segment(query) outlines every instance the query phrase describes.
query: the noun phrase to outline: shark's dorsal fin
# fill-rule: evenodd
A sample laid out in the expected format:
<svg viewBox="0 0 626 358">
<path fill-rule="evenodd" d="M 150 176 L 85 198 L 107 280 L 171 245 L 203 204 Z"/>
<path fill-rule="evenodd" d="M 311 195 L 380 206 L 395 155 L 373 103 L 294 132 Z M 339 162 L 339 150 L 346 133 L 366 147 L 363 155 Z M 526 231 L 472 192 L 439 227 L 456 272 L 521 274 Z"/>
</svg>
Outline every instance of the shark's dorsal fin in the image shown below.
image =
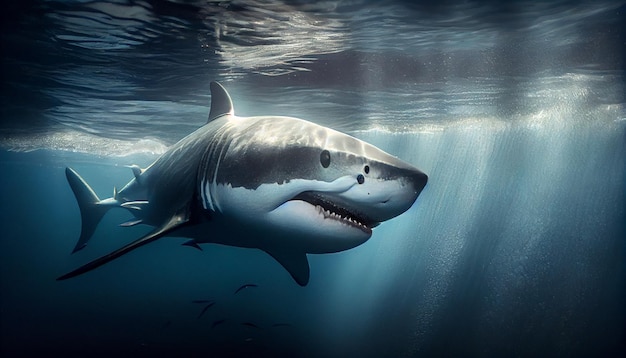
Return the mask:
<svg viewBox="0 0 626 358">
<path fill-rule="evenodd" d="M 167 222 L 141 238 L 125 246 L 106 255 L 92 261 L 64 275 L 60 276 L 57 280 L 63 280 L 74 277 L 92 270 L 109 262 L 139 247 L 154 241 L 164 236 L 169 232 L 185 224 L 189 221 L 189 217 L 188 213 L 183 213 L 172 216 Z"/>
<path fill-rule="evenodd" d="M 309 283 L 310 271 L 308 260 L 306 254 L 302 253 L 278 250 L 271 250 L 263 249 L 283 266 L 291 275 L 296 282 L 301 286 L 305 286 Z"/>
<path fill-rule="evenodd" d="M 208 121 L 209 122 L 215 119 L 224 115 L 234 115 L 234 109 L 231 98 L 226 90 L 222 85 L 217 82 L 210 82 L 211 98 L 211 106 Z"/>
</svg>

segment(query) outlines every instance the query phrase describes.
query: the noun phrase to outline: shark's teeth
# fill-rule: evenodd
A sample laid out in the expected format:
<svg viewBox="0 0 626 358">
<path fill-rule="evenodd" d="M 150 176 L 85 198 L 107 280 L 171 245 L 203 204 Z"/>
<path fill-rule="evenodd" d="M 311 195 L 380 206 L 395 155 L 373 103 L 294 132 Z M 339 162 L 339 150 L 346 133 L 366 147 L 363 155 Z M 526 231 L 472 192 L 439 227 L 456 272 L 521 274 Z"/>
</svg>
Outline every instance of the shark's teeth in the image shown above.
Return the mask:
<svg viewBox="0 0 626 358">
<path fill-rule="evenodd" d="M 324 209 L 321 205 L 316 205 L 316 208 L 319 214 L 323 215 L 325 219 L 332 219 L 340 222 L 344 224 L 358 228 L 365 231 L 369 231 L 370 229 L 368 226 L 360 222 L 356 219 L 348 216 L 343 216 L 337 213 Z"/>
<path fill-rule="evenodd" d="M 371 229 L 379 224 L 373 220 L 370 220 L 367 216 L 342 206 L 334 200 L 330 196 L 326 196 L 322 193 L 310 192 L 303 192 L 294 197 L 292 200 L 301 200 L 307 202 L 315 207 L 319 215 L 325 219 L 329 219 L 351 227 L 357 228 L 368 234 L 372 233 Z"/>
</svg>

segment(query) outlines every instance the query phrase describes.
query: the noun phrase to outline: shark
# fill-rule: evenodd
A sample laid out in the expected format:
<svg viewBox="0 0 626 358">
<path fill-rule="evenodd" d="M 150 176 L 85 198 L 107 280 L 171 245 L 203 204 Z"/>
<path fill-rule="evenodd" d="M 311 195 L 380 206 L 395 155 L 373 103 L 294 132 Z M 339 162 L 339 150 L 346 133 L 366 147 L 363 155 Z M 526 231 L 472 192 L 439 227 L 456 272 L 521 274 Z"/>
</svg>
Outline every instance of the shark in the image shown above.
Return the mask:
<svg viewBox="0 0 626 358">
<path fill-rule="evenodd" d="M 89 262 L 57 278 L 63 280 L 86 273 L 134 250 L 164 237 L 187 238 L 185 245 L 201 249 L 200 244 L 209 243 L 262 250 L 275 259 L 300 286 L 306 286 L 310 278 L 310 268 L 307 255 L 341 252 L 361 245 L 371 237 L 376 226 L 403 213 L 411 208 L 428 182 L 428 176 L 412 165 L 372 145 L 347 134 L 298 118 L 283 116 L 263 116 L 241 117 L 235 115 L 231 96 L 219 82 L 210 82 L 211 104 L 207 123 L 172 146 L 147 168 L 131 165 L 133 177 L 120 191 L 114 188 L 112 197 L 101 199 L 80 175 L 68 166 L 65 171 L 68 182 L 76 198 L 81 216 L 81 232 L 72 253 L 80 251 L 87 245 L 104 215 L 112 208 L 126 209 L 133 217 L 120 226 L 146 225 L 153 227 L 147 234 L 114 251 Z"/>
</svg>

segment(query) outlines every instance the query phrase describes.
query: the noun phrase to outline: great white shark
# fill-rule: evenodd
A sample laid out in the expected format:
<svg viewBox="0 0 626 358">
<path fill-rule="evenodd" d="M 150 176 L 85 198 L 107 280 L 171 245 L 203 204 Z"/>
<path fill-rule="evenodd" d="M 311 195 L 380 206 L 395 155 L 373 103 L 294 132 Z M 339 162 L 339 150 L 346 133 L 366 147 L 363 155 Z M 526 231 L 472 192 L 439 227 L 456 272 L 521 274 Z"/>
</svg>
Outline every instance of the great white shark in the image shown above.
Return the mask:
<svg viewBox="0 0 626 358">
<path fill-rule="evenodd" d="M 124 208 L 135 217 L 120 226 L 143 224 L 155 227 L 149 233 L 119 249 L 92 261 L 58 278 L 63 280 L 88 272 L 137 248 L 166 236 L 190 238 L 185 244 L 198 248 L 198 244 L 211 243 L 264 250 L 281 264 L 300 286 L 308 285 L 310 272 L 307 255 L 339 252 L 361 245 L 372 236 L 372 229 L 382 222 L 400 215 L 411 207 L 427 183 L 427 175 L 411 165 L 355 137 L 298 118 L 279 116 L 237 117 L 230 96 L 220 83 L 211 82 L 211 109 L 207 123 L 175 144 L 146 169 L 131 165 L 134 178 L 119 191 L 115 189 L 112 197 L 101 200 L 85 181 L 71 168 L 66 168 L 67 180 L 76 197 L 81 215 L 82 229 L 73 253 L 85 247 L 105 213 L 112 208 Z"/>
</svg>

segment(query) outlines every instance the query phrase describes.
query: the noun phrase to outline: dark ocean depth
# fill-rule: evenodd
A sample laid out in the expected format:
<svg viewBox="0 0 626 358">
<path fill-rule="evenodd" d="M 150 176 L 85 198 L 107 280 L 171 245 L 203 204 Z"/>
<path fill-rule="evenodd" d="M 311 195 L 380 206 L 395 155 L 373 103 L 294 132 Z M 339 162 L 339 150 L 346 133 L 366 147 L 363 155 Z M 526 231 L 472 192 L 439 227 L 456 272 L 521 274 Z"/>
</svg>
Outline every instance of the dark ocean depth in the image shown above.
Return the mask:
<svg viewBox="0 0 626 358">
<path fill-rule="evenodd" d="M 16 1 L 5 4 L 2 16 L 2 78 L 0 136 L 0 356 L 7 357 L 620 357 L 626 356 L 626 192 L 625 3 L 612 1 L 497 2 L 327 1 Z M 429 183 L 409 211 L 377 227 L 368 242 L 345 252 L 310 256 L 310 284 L 300 288 L 282 266 L 261 250 L 205 244 L 202 252 L 182 244 L 186 239 L 165 237 L 83 275 L 62 282 L 54 279 L 149 232 L 149 226 L 119 227 L 131 217 L 125 210 L 110 210 L 83 251 L 71 254 L 82 227 L 79 208 L 65 177 L 65 167 L 73 167 L 103 199 L 134 177 L 127 165 L 147 166 L 175 142 L 206 123 L 211 101 L 209 82 L 220 81 L 232 95 L 237 116 L 284 115 L 303 118 L 363 139 L 428 173 Z"/>
</svg>

